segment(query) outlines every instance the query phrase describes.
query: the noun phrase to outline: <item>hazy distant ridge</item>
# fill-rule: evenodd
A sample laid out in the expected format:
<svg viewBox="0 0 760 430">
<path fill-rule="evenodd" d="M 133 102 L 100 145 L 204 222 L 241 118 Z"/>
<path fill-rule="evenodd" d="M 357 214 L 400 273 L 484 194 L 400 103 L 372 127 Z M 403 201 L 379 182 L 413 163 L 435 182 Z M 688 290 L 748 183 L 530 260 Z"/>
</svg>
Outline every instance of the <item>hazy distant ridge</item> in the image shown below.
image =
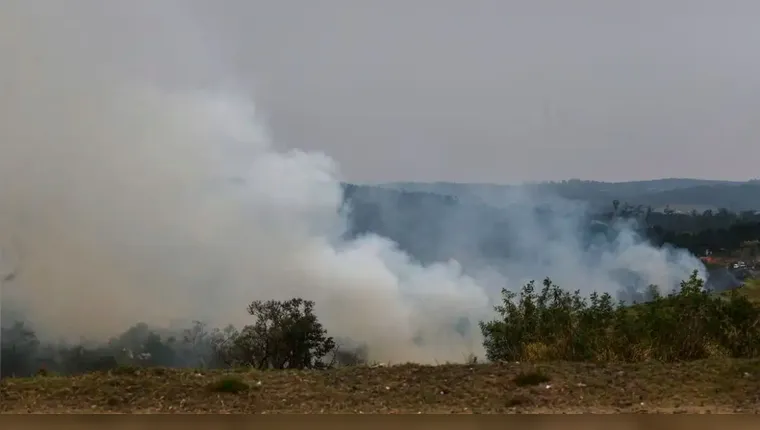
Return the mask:
<svg viewBox="0 0 760 430">
<path fill-rule="evenodd" d="M 745 182 L 681 178 L 667 178 L 654 180 L 622 182 L 608 182 L 573 180 L 524 184 L 524 186 L 546 192 L 550 192 L 569 199 L 586 201 L 594 205 L 607 205 L 614 199 L 637 205 L 651 206 L 655 208 L 669 206 L 683 210 L 695 209 L 700 210 L 724 208 L 734 211 L 760 210 L 760 179 Z M 427 183 L 419 182 L 396 182 L 375 185 L 379 187 L 414 192 L 424 192 L 452 196 L 464 201 L 489 199 L 517 186 L 482 183 L 464 183 L 442 182 Z"/>
</svg>

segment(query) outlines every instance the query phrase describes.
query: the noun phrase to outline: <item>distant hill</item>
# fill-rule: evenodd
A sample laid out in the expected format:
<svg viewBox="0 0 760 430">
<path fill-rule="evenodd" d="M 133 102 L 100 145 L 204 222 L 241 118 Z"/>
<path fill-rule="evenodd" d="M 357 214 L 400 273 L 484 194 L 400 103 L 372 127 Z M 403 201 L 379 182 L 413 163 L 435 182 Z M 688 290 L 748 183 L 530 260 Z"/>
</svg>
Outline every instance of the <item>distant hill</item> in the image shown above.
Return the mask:
<svg viewBox="0 0 760 430">
<path fill-rule="evenodd" d="M 667 206 L 675 209 L 687 211 L 694 209 L 700 211 L 724 208 L 736 212 L 752 210 L 760 210 L 760 180 L 742 182 L 680 178 L 669 178 L 655 180 L 622 182 L 610 182 L 588 181 L 574 179 L 558 182 L 531 183 L 520 185 L 528 189 L 555 194 L 569 199 L 585 201 L 594 206 L 608 206 L 612 200 L 624 201 L 633 205 L 651 206 L 655 209 L 661 209 Z M 402 191 L 431 193 L 455 197 L 463 202 L 480 201 L 488 203 L 498 198 L 499 194 L 519 186 L 476 183 L 462 183 L 440 182 L 430 183 L 396 182 L 376 185 L 380 187 Z"/>
</svg>

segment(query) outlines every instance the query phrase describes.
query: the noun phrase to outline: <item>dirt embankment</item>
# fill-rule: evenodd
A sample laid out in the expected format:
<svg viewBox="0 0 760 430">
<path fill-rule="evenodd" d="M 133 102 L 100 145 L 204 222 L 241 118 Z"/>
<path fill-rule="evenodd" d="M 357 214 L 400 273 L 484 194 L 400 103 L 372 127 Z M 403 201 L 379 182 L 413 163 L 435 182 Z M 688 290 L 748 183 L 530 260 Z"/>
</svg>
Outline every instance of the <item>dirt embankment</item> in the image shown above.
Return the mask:
<svg viewBox="0 0 760 430">
<path fill-rule="evenodd" d="M 596 364 L 576 363 L 455 365 L 435 366 L 404 365 L 381 368 L 357 367 L 323 371 L 227 371 L 199 372 L 190 370 L 125 368 L 110 372 L 71 377 L 42 376 L 28 379 L 6 379 L 0 382 L 0 411 L 6 413 L 50 412 L 83 413 L 453 413 L 555 412 L 564 413 L 590 412 L 760 412 L 760 360 L 710 360 L 675 364 L 646 363 L 642 364 Z"/>
</svg>

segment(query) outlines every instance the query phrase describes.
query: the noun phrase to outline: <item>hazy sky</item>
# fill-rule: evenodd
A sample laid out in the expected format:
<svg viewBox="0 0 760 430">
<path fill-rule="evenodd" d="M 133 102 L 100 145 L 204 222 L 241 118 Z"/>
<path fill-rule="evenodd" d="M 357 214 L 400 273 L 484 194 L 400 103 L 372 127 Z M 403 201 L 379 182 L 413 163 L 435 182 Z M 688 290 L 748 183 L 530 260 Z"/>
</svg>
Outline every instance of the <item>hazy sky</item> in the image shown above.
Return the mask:
<svg viewBox="0 0 760 430">
<path fill-rule="evenodd" d="M 153 16 L 153 27 L 138 31 L 127 18 L 121 31 L 114 16 L 99 30 L 111 32 L 111 39 L 96 34 L 89 43 L 118 45 L 117 38 L 144 37 L 145 50 L 165 58 L 187 46 L 188 52 L 202 45 L 220 58 L 217 67 L 179 62 L 183 67 L 206 67 L 209 79 L 237 76 L 238 84 L 252 89 L 280 147 L 322 150 L 338 160 L 347 179 L 360 181 L 437 180 L 511 182 L 526 180 L 579 178 L 605 180 L 622 180 L 664 177 L 698 177 L 744 179 L 760 176 L 760 2 L 721 0 L 560 1 L 536 0 L 189 0 L 182 3 L 188 14 L 180 31 L 178 9 L 166 8 L 140 16 Z M 169 27 L 176 33 L 153 36 Z"/>
</svg>

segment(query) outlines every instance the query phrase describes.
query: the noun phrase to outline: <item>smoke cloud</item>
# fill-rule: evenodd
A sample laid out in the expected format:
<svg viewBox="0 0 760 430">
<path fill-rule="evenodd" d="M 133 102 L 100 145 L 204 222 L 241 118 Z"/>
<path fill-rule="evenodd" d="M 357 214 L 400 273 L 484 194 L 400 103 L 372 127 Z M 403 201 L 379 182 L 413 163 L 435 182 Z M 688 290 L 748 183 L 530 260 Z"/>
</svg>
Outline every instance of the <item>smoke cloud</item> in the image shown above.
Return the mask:
<svg viewBox="0 0 760 430">
<path fill-rule="evenodd" d="M 213 38 L 194 27 L 188 8 L 177 2 L 125 3 L 72 1 L 61 4 L 12 0 L 4 4 L 0 22 L 0 50 L 4 67 L 0 77 L 0 230 L 4 272 L 9 275 L 2 291 L 3 309 L 31 320 L 39 334 L 50 339 L 107 339 L 139 321 L 165 327 L 199 318 L 217 326 L 249 323 L 244 307 L 254 299 L 286 299 L 297 296 L 316 301 L 316 312 L 331 334 L 367 343 L 371 359 L 426 362 L 462 360 L 468 353 L 483 353 L 476 321 L 492 317 L 492 304 L 502 287 L 518 288 L 525 280 L 550 276 L 566 288 L 615 292 L 624 289 L 615 271 L 629 271 L 650 283 L 670 286 L 701 266 L 698 260 L 680 251 L 656 249 L 639 240 L 631 228 L 622 228 L 614 240 L 588 249 L 581 240 L 582 207 L 556 199 L 545 200 L 564 209 L 547 223 L 522 210 L 510 212 L 514 234 L 510 259 L 497 267 L 478 263 L 479 256 L 456 245 L 469 232 L 457 231 L 440 247 L 459 252 L 461 258 L 422 265 L 415 262 L 391 240 L 370 234 L 346 241 L 339 168 L 327 154 L 276 150 L 253 104 L 214 48 Z M 492 201 L 522 208 L 536 207 L 536 196 L 518 193 Z M 464 330 L 460 323 L 464 317 L 472 323 Z M 464 262 L 476 268 L 464 274 Z M 472 235 L 486 234 L 473 228 Z"/>
</svg>

